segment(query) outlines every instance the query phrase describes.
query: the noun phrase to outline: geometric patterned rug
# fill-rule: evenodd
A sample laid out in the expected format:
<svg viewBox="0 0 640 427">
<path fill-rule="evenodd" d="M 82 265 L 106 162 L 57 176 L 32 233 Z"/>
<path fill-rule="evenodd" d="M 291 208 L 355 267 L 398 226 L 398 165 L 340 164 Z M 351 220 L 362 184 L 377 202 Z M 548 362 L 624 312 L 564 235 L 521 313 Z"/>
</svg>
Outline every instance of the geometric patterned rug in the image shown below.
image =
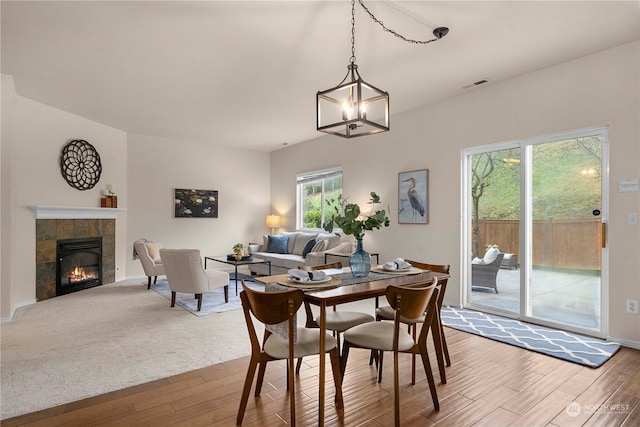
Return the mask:
<svg viewBox="0 0 640 427">
<path fill-rule="evenodd" d="M 444 305 L 441 310 L 441 316 L 443 325 L 459 330 L 523 348 L 582 365 L 596 368 L 600 366 L 619 350 L 620 344 L 536 325 L 489 314 Z"/>
</svg>

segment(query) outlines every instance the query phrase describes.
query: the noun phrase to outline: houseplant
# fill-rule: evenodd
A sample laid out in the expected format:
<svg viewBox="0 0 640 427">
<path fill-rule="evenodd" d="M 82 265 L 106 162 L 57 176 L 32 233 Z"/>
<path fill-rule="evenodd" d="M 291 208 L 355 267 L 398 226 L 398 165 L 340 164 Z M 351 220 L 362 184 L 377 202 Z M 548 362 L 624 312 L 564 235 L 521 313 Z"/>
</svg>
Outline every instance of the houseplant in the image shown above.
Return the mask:
<svg viewBox="0 0 640 427">
<path fill-rule="evenodd" d="M 236 260 L 240 261 L 241 260 L 242 260 L 244 253 L 244 247 L 242 243 L 238 243 L 233 246 L 233 251 L 235 255 Z"/>
<path fill-rule="evenodd" d="M 338 198 L 338 203 L 334 204 L 335 200 L 330 200 L 329 203 L 333 205 L 335 210 L 335 215 L 324 224 L 323 228 L 329 232 L 333 231 L 334 226 L 339 227 L 345 234 L 354 236 L 357 242 L 356 250 L 350 256 L 350 265 L 352 273 L 355 277 L 366 277 L 369 273 L 371 265 L 370 255 L 363 248 L 363 239 L 365 232 L 389 226 L 390 222 L 385 210 L 375 210 L 375 205 L 380 203 L 380 198 L 375 192 L 371 192 L 369 204 L 371 204 L 371 209 L 369 215 L 363 215 L 359 205 L 354 203 L 348 203 L 348 199 L 342 199 L 341 194 Z"/>
</svg>

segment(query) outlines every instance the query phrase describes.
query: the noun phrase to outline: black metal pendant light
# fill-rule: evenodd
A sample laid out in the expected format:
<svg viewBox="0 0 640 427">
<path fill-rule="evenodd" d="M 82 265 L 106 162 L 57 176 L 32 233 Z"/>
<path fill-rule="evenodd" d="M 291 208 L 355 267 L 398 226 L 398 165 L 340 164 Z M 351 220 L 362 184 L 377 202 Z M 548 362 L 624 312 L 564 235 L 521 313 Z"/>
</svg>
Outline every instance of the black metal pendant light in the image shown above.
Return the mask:
<svg viewBox="0 0 640 427">
<path fill-rule="evenodd" d="M 390 127 L 389 93 L 378 88 L 364 81 L 359 74 L 355 54 L 355 0 L 351 0 L 351 25 L 352 29 L 351 40 L 352 54 L 349 62 L 347 75 L 337 86 L 323 91 L 318 91 L 316 96 L 317 108 L 317 130 L 323 132 L 347 138 L 363 136 L 388 131 Z M 387 31 L 406 41 L 414 43 L 428 43 L 436 40 L 447 34 L 448 29 L 444 27 L 438 28 L 433 32 L 436 38 L 425 42 L 410 40 L 387 28 L 368 10 L 361 0 L 359 2 L 369 15 Z"/>
</svg>

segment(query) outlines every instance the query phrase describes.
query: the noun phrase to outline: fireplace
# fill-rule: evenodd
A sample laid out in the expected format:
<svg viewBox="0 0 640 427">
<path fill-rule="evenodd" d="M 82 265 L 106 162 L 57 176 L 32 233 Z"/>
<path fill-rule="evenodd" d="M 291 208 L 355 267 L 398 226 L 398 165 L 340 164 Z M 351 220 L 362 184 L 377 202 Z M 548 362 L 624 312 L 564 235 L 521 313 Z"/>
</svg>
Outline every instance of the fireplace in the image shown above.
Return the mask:
<svg viewBox="0 0 640 427">
<path fill-rule="evenodd" d="M 92 287 L 101 285 L 103 283 L 102 272 L 102 237 L 83 238 L 65 239 L 57 240 L 56 275 L 56 295 L 62 295 Z"/>
</svg>

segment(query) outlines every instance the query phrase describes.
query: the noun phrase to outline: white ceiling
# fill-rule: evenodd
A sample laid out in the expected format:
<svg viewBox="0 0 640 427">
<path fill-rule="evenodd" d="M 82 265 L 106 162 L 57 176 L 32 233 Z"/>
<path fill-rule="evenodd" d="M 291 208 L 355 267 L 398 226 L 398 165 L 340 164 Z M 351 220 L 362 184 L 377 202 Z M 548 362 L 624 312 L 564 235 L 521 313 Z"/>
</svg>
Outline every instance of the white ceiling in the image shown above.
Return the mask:
<svg viewBox="0 0 640 427">
<path fill-rule="evenodd" d="M 17 94 L 129 132 L 265 151 L 270 151 L 324 135 L 315 130 L 315 92 L 336 86 L 346 74 L 351 51 L 351 9 L 350 1 L 192 1 L 15 2 L 1 1 L 1 73 L 13 75 Z M 636 1 L 418 1 L 398 2 L 366 0 L 365 5 L 389 27 L 412 39 L 430 39 L 433 27 L 449 26 L 450 34 L 436 43 L 421 45 L 407 43 L 386 32 L 368 17 L 356 0 L 356 61 L 363 79 L 390 93 L 392 115 L 464 93 L 463 86 L 485 78 L 489 85 L 640 38 L 640 3 Z"/>
</svg>

